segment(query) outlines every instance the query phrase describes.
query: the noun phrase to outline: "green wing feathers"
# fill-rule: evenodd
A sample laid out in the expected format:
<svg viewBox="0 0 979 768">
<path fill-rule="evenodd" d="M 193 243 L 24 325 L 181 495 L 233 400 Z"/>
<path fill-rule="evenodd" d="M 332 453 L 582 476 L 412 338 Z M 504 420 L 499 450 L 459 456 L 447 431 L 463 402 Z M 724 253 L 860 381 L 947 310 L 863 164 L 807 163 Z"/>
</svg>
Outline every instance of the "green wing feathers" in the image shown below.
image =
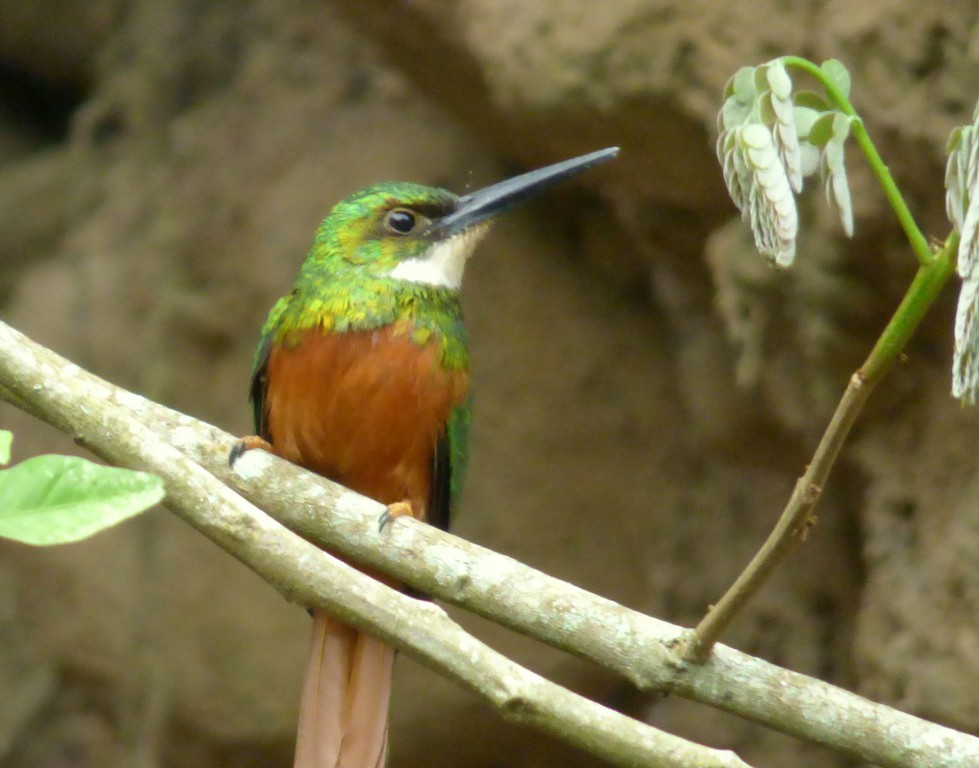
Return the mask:
<svg viewBox="0 0 979 768">
<path fill-rule="evenodd" d="M 453 504 L 457 504 L 464 484 L 468 463 L 471 422 L 471 394 L 464 402 L 455 408 L 451 414 L 447 429 L 451 467 L 450 490 L 450 496 Z"/>
<path fill-rule="evenodd" d="M 463 485 L 467 466 L 471 415 L 470 397 L 466 401 L 453 409 L 445 430 L 439 437 L 433 459 L 432 491 L 427 518 L 428 523 L 448 531 L 452 512 L 457 504 Z"/>
<path fill-rule="evenodd" d="M 268 361 L 273 341 L 282 317 L 286 313 L 295 291 L 279 299 L 271 310 L 261 331 L 260 342 L 256 350 L 253 363 L 253 371 L 250 387 L 250 399 L 253 410 L 253 419 L 255 434 L 266 440 L 271 440 L 264 408 L 268 385 L 267 373 Z"/>
<path fill-rule="evenodd" d="M 253 411 L 253 421 L 255 434 L 267 441 L 271 439 L 264 407 L 268 387 L 267 366 L 271 343 L 267 341 L 260 345 L 257 352 L 250 387 L 250 399 Z"/>
</svg>

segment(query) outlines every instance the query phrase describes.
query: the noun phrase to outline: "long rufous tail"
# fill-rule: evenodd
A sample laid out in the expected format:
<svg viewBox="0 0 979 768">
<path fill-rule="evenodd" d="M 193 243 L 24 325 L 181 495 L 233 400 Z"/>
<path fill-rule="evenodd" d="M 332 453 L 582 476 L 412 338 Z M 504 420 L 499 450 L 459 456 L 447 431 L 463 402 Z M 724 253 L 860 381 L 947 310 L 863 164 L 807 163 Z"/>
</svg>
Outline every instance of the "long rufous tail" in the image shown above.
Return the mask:
<svg viewBox="0 0 979 768">
<path fill-rule="evenodd" d="M 394 650 L 380 641 L 320 612 L 314 612 L 312 643 L 302 691 L 294 768 L 384 768 L 387 743 L 387 724 Z"/>
</svg>

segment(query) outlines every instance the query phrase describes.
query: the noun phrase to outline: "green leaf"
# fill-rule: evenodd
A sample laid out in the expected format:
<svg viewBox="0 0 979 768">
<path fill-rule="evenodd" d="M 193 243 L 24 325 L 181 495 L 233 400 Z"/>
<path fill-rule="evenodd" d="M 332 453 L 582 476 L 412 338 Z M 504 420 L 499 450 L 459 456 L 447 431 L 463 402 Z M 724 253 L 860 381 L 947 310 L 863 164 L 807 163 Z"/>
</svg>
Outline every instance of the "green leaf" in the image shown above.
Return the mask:
<svg viewBox="0 0 979 768">
<path fill-rule="evenodd" d="M 852 119 L 848 116 L 838 111 L 834 116 L 832 127 L 833 131 L 833 139 L 842 145 L 849 135 Z"/>
<path fill-rule="evenodd" d="M 748 119 L 752 111 L 752 104 L 739 101 L 736 97 L 730 97 L 724 103 L 720 115 L 719 127 L 723 130 L 731 130 L 744 124 Z"/>
<path fill-rule="evenodd" d="M 754 86 L 753 82 L 755 70 L 755 67 L 742 67 L 736 72 L 730 76 L 724 86 L 724 98 L 728 99 L 733 96 L 750 102 L 754 97 Z"/>
<path fill-rule="evenodd" d="M 0 430 L 0 465 L 5 465 L 10 461 L 11 447 L 13 437 L 12 432 L 5 430 Z"/>
<path fill-rule="evenodd" d="M 976 153 L 970 151 L 971 145 L 976 142 L 979 146 L 979 140 L 974 142 L 975 127 L 971 125 L 957 127 L 952 131 L 947 144 L 948 159 L 945 172 L 946 208 L 949 219 L 961 234 L 964 225 L 970 197 L 969 188 L 970 171 L 969 166 L 969 156 Z M 960 240 L 959 273 L 966 274 L 962 271 L 963 261 Z"/>
<path fill-rule="evenodd" d="M 821 64 L 821 69 L 826 77 L 838 88 L 844 97 L 849 98 L 851 82 L 849 73 L 845 66 L 838 59 L 829 59 Z"/>
<path fill-rule="evenodd" d="M 794 113 L 794 121 L 798 136 L 802 139 L 807 140 L 813 125 L 821 113 L 808 107 L 796 106 L 793 111 Z"/>
<path fill-rule="evenodd" d="M 811 124 L 806 141 L 815 146 L 823 146 L 829 142 L 834 136 L 834 117 L 839 113 L 833 112 L 824 112 Z"/>
<path fill-rule="evenodd" d="M 843 142 L 835 140 L 828 142 L 824 150 L 824 156 L 828 172 L 831 174 L 845 174 L 845 154 Z"/>
<path fill-rule="evenodd" d="M 99 465 L 78 457 L 46 455 L 33 458 L 0 472 L 0 536 L 30 544 L 44 546 L 77 541 L 97 533 L 145 510 L 162 500 L 164 493 L 162 480 L 155 475 Z"/>
<path fill-rule="evenodd" d="M 773 102 L 771 89 L 760 93 L 757 101 L 759 118 L 762 123 L 769 127 L 773 126 L 777 120 L 777 114 Z"/>
<path fill-rule="evenodd" d="M 787 100 L 791 97 L 792 89 L 792 82 L 785 67 L 780 60 L 776 59 L 767 65 L 766 74 L 767 86 L 771 89 L 776 98 L 782 100 Z"/>
<path fill-rule="evenodd" d="M 755 68 L 751 67 L 741 67 L 729 82 L 730 94 L 734 96 L 740 101 L 749 104 L 754 101 L 756 91 L 754 83 L 754 78 Z"/>
<path fill-rule="evenodd" d="M 804 90 L 796 92 L 793 96 L 794 103 L 799 107 L 805 107 L 820 112 L 828 111 L 829 107 L 824 97 L 813 91 Z"/>
<path fill-rule="evenodd" d="M 800 171 L 804 178 L 812 175 L 819 169 L 820 153 L 820 149 L 806 142 L 800 143 Z"/>
<path fill-rule="evenodd" d="M 827 143 L 823 151 L 822 157 L 826 197 L 828 203 L 838 214 L 844 231 L 848 236 L 852 237 L 854 229 L 852 204 L 845 167 L 844 139 L 835 138 Z"/>
<path fill-rule="evenodd" d="M 946 155 L 949 155 L 956 151 L 962 142 L 963 133 L 968 130 L 969 126 L 958 126 L 953 129 L 946 144 Z"/>
</svg>

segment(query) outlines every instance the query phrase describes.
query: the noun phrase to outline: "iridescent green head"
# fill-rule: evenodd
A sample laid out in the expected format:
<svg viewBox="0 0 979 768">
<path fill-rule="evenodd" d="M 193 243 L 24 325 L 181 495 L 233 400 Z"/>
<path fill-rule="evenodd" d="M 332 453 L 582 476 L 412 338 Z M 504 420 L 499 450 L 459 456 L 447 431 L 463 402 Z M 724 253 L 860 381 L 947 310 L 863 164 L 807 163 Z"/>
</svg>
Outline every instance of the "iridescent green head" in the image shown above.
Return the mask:
<svg viewBox="0 0 979 768">
<path fill-rule="evenodd" d="M 394 278 L 456 289 L 460 287 L 465 263 L 486 227 L 475 225 L 450 237 L 443 236 L 436 224 L 458 209 L 459 197 L 446 190 L 409 183 L 383 183 L 366 188 L 338 203 L 319 227 L 309 259 L 311 267 L 329 267 L 335 272 L 362 279 Z"/>
<path fill-rule="evenodd" d="M 320 226 L 304 269 L 328 272 L 338 277 L 369 280 L 392 280 L 458 290 L 461 285 L 465 264 L 492 217 L 563 180 L 616 155 L 618 148 L 609 148 L 527 173 L 461 197 L 442 189 L 407 183 L 383 183 L 360 191 L 337 204 Z"/>
</svg>

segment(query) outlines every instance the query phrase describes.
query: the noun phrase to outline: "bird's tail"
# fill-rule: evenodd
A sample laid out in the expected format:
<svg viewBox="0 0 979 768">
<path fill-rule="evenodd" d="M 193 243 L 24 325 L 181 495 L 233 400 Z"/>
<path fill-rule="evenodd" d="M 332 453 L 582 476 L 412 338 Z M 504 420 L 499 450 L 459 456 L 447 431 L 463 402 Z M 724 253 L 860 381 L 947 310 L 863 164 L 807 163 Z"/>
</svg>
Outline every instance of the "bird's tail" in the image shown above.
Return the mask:
<svg viewBox="0 0 979 768">
<path fill-rule="evenodd" d="M 387 744 L 387 723 L 394 649 L 380 641 L 320 612 L 314 612 L 312 643 L 302 691 L 294 768 L 383 768 Z"/>
</svg>

